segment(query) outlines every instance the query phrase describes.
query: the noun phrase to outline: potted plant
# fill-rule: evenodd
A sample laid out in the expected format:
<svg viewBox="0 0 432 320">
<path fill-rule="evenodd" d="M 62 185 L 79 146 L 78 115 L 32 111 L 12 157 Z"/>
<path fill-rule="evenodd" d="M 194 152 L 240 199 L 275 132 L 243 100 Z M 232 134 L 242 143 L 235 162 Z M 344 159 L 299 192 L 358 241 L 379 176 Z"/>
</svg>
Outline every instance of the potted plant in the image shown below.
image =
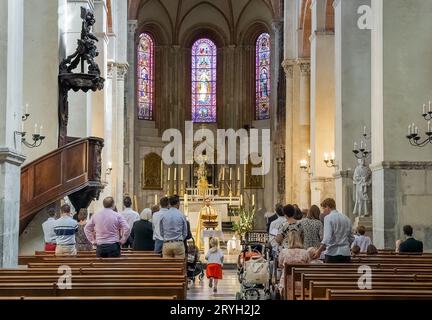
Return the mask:
<svg viewBox="0 0 432 320">
<path fill-rule="evenodd" d="M 253 230 L 255 213 L 255 208 L 249 209 L 249 210 L 245 208 L 241 207 L 239 211 L 239 218 L 238 222 L 233 222 L 233 229 L 239 236 L 242 241 L 243 241 L 246 234 L 247 233 Z"/>
</svg>

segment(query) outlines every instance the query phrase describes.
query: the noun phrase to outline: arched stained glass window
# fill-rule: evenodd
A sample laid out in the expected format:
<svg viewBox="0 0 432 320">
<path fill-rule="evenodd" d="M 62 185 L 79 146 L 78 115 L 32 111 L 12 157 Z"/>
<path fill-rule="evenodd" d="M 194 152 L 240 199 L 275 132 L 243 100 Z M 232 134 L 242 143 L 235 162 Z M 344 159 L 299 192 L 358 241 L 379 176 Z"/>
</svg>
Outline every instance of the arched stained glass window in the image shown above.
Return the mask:
<svg viewBox="0 0 432 320">
<path fill-rule="evenodd" d="M 259 120 L 270 119 L 270 65 L 271 41 L 269 33 L 262 33 L 258 38 L 256 42 L 256 119 Z"/>
<path fill-rule="evenodd" d="M 216 92 L 217 47 L 210 39 L 202 38 L 195 42 L 192 47 L 192 121 L 198 123 L 211 123 L 216 122 Z"/>
<path fill-rule="evenodd" d="M 140 35 L 137 54 L 137 73 L 138 107 L 138 120 L 153 120 L 154 85 L 154 43 L 152 37 L 146 33 Z"/>
</svg>

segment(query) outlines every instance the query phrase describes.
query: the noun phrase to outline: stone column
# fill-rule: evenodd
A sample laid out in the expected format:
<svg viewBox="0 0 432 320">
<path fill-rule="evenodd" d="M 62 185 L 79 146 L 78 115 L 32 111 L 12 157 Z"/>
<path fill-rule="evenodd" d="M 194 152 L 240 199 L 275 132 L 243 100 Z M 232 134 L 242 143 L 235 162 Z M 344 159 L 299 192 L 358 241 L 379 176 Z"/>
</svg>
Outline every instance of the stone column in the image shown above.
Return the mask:
<svg viewBox="0 0 432 320">
<path fill-rule="evenodd" d="M 327 168 L 324 163 L 324 153 L 330 153 L 334 151 L 334 125 L 335 109 L 334 62 L 334 32 L 326 30 L 324 17 L 326 16 L 326 0 L 314 0 L 312 3 L 312 24 L 311 47 L 311 133 L 310 142 L 312 154 L 311 155 L 311 167 L 313 174 L 311 181 L 311 200 L 312 204 L 319 204 L 323 198 L 330 197 L 334 197 L 334 185 L 332 175 L 335 170 L 332 168 Z"/>
<path fill-rule="evenodd" d="M 116 93 L 116 105 L 115 109 L 116 117 L 117 138 L 116 149 L 117 150 L 113 155 L 117 164 L 116 181 L 116 202 L 121 204 L 125 189 L 124 191 L 126 185 L 124 181 L 124 161 L 125 153 L 121 151 L 125 149 L 125 141 L 124 137 L 125 127 L 125 96 L 124 92 L 125 86 L 125 78 L 128 68 L 128 64 L 117 64 L 117 80 L 116 84 L 117 88 Z"/>
<path fill-rule="evenodd" d="M 102 172 L 105 178 L 106 185 L 104 189 L 102 198 L 108 196 L 115 196 L 115 178 L 118 172 L 114 158 L 118 151 L 116 148 L 116 135 L 115 126 L 116 120 L 115 105 L 116 101 L 113 101 L 115 97 L 113 85 L 116 82 L 115 77 L 116 72 L 117 72 L 115 63 L 111 60 L 107 65 L 107 75 L 105 83 L 106 97 L 105 106 L 103 115 L 104 127 L 104 146 L 103 155 L 104 153 L 103 163 L 107 169 L 107 164 L 111 163 L 112 172 L 108 175 L 104 174 L 105 171 Z"/>
<path fill-rule="evenodd" d="M 338 0 L 334 2 L 335 14 L 335 72 L 336 97 L 335 152 L 339 167 L 335 175 L 336 203 L 338 209 L 353 218 L 352 213 L 354 207 L 353 198 L 353 185 L 352 176 L 357 163 L 356 159 L 352 151 L 355 140 L 360 148 L 361 138 L 368 144 L 370 151 L 370 141 L 366 141 L 362 136 L 364 126 L 368 127 L 366 133 L 370 134 L 370 126 L 371 112 L 370 108 L 371 94 L 371 69 L 371 34 L 369 29 L 360 29 L 357 23 L 360 16 L 357 12 L 360 6 L 370 6 L 370 0 L 358 0 L 344 1 Z"/>
<path fill-rule="evenodd" d="M 297 158 L 295 163 L 297 172 L 298 171 L 299 161 L 305 159 L 309 162 L 310 161 L 307 157 L 308 153 L 310 140 L 310 62 L 307 60 L 299 60 L 298 62 L 300 66 L 300 88 L 298 120 L 297 133 L 299 154 L 300 158 Z M 300 175 L 300 181 L 299 186 L 300 191 L 298 195 L 298 203 L 301 208 L 310 208 L 310 195 L 311 191 L 310 186 L 310 175 L 302 172 Z"/>
<path fill-rule="evenodd" d="M 432 192 L 432 149 L 429 144 L 423 149 L 410 146 L 405 137 L 408 133 L 408 125 L 414 122 L 418 127 L 423 141 L 428 124 L 421 116 L 423 104 L 431 100 L 430 80 L 432 76 L 432 48 L 427 30 L 432 29 L 432 2 L 417 0 L 408 2 L 401 0 L 372 0 L 373 17 L 371 66 L 372 98 L 371 112 L 372 130 L 373 211 L 374 243 L 379 248 L 395 248 L 395 239 L 403 239 L 402 228 L 406 223 L 413 227 L 415 238 L 423 240 L 424 250 L 432 250 L 430 203 Z"/>
<path fill-rule="evenodd" d="M 135 71 L 135 44 L 136 38 L 137 20 L 128 20 L 128 26 L 127 43 L 128 47 L 127 60 L 132 71 L 128 73 L 126 77 L 126 88 L 125 92 L 126 98 L 126 108 L 125 131 L 125 139 L 126 143 L 125 148 L 125 168 L 124 172 L 125 186 L 125 192 L 131 195 L 134 195 L 134 147 L 135 143 L 134 134 L 134 129 L 136 116 Z"/>
<path fill-rule="evenodd" d="M 291 60 L 284 60 L 282 65 L 284 69 L 286 77 L 286 110 L 285 133 L 285 203 L 291 203 L 293 199 L 293 181 L 292 177 L 293 173 L 293 162 L 292 158 L 293 136 L 293 82 L 294 62 Z"/>
<path fill-rule="evenodd" d="M 23 112 L 23 49 L 23 35 L 24 7 L 23 0 L 0 0 L 0 44 L 0 90 L 0 121 L 0 268 L 10 268 L 17 267 L 18 261 L 19 227 L 20 197 L 20 167 L 26 158 L 21 154 L 21 137 L 14 132 L 21 131 L 21 116 Z"/>
</svg>

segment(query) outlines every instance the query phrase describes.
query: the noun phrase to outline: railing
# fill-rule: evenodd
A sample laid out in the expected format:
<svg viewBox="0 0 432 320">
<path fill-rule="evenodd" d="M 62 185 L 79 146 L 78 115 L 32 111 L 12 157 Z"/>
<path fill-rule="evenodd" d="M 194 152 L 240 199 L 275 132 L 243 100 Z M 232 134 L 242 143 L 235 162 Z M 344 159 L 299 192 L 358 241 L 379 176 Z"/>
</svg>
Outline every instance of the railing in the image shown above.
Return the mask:
<svg viewBox="0 0 432 320">
<path fill-rule="evenodd" d="M 101 153 L 103 146 L 103 139 L 91 137 L 74 141 L 28 164 L 22 168 L 21 175 L 20 229 L 20 233 L 34 216 L 38 212 L 49 205 L 71 194 L 79 191 L 87 187 L 92 187 L 99 190 L 102 188 L 101 179 Z"/>
</svg>

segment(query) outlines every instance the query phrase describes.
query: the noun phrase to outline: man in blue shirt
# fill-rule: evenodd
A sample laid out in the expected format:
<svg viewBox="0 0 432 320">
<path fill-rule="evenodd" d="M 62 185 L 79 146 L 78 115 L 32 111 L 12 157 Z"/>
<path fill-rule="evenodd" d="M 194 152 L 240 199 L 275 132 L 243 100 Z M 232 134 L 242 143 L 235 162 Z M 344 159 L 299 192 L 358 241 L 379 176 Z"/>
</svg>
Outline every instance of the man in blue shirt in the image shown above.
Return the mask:
<svg viewBox="0 0 432 320">
<path fill-rule="evenodd" d="M 180 212 L 178 208 L 179 208 L 180 201 L 178 196 L 173 196 L 169 198 L 170 207 L 169 210 L 164 213 L 160 221 L 160 234 L 163 240 L 163 246 L 162 253 L 164 258 L 185 258 L 185 250 L 184 241 L 188 235 L 188 230 L 186 218 L 183 213 Z"/>
<path fill-rule="evenodd" d="M 56 242 L 57 244 L 55 253 L 58 255 L 76 255 L 77 251 L 75 245 L 75 235 L 78 230 L 78 225 L 77 221 L 72 218 L 70 206 L 65 203 L 61 208 L 61 217 L 55 221 L 54 227 L 54 231 L 56 235 Z"/>
</svg>

